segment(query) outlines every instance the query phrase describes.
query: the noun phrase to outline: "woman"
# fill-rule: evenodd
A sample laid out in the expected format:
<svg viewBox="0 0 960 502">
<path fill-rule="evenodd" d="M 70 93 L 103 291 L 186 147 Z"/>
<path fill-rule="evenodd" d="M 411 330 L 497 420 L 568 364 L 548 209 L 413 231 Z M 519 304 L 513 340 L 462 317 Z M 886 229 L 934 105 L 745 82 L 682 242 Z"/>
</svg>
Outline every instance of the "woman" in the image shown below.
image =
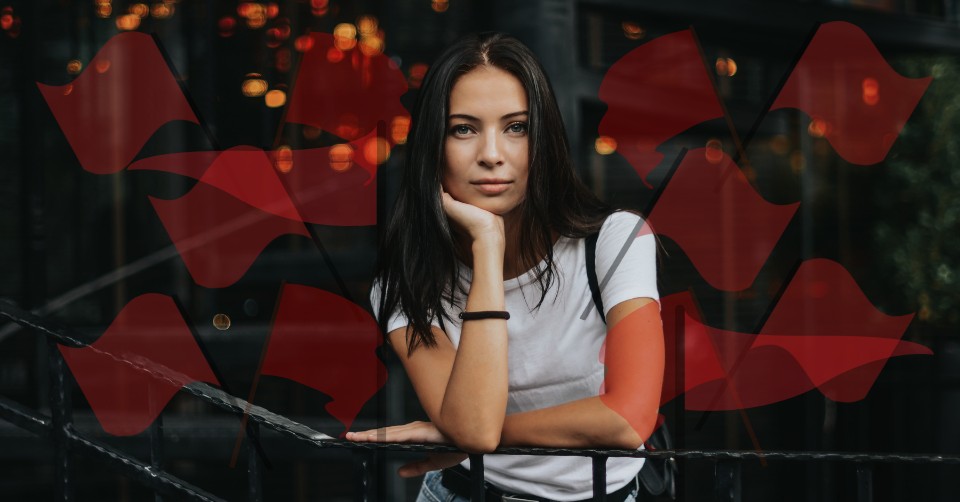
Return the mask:
<svg viewBox="0 0 960 502">
<path fill-rule="evenodd" d="M 531 52 L 517 40 L 496 33 L 466 37 L 447 49 L 426 75 L 414 111 L 403 181 L 381 251 L 381 261 L 372 300 L 387 339 L 400 358 L 430 421 L 347 434 L 348 441 L 449 442 L 468 452 L 487 453 L 502 445 L 639 448 L 656 421 L 664 358 L 655 280 L 655 241 L 649 232 L 633 240 L 640 219 L 631 213 L 611 211 L 587 190 L 574 173 L 562 120 L 549 81 Z M 557 500 L 588 500 L 592 493 L 591 460 L 579 457 L 486 455 L 485 478 L 496 490 Z M 461 462 L 465 455 L 438 455 L 402 467 L 401 476 L 427 474 L 419 500 L 448 500 L 452 471 L 434 472 Z M 596 271 L 601 280 L 615 267 L 601 292 L 607 324 L 590 302 L 583 238 L 597 233 Z M 614 457 L 608 461 L 608 492 L 626 497 L 644 460 Z M 586 320 L 579 316 L 590 305 Z M 626 254 L 617 258 L 627 242 Z"/>
</svg>

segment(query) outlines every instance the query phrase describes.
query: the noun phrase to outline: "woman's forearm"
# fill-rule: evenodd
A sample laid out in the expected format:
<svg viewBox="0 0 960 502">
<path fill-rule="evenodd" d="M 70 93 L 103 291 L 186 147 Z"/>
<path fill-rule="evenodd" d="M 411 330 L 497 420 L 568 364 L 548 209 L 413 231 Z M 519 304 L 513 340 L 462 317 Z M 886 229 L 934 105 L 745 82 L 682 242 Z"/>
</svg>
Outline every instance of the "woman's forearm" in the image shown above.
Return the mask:
<svg viewBox="0 0 960 502">
<path fill-rule="evenodd" d="M 491 451 L 499 444 L 506 408 L 508 387 L 507 324 L 504 319 L 486 319 L 463 322 L 459 345 L 441 406 L 438 428 L 456 444 L 469 451 Z M 472 247 L 473 261 L 473 276 L 464 311 L 478 311 L 505 310 L 503 282 L 503 234 L 475 240 Z"/>
<path fill-rule="evenodd" d="M 635 449 L 651 434 L 657 420 L 657 408 L 651 405 L 649 415 L 643 418 L 636 430 L 627 420 L 605 405 L 599 396 L 582 399 L 556 406 L 509 415 L 505 418 L 500 446 L 536 446 L 573 448 L 600 447 Z"/>
</svg>

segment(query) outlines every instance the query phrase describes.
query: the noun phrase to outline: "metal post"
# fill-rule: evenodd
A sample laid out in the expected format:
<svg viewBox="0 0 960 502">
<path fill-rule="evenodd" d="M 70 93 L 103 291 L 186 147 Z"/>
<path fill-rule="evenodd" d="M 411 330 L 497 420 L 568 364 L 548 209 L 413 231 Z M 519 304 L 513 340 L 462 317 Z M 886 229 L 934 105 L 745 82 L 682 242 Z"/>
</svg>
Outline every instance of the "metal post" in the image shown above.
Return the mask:
<svg viewBox="0 0 960 502">
<path fill-rule="evenodd" d="M 857 470 L 858 502 L 873 502 L 873 469 L 871 464 L 857 463 Z"/>
<path fill-rule="evenodd" d="M 593 472 L 593 500 L 602 502 L 606 502 L 606 466 L 607 456 L 596 456 L 592 458 Z"/>
<path fill-rule="evenodd" d="M 365 450 L 354 450 L 354 464 L 356 468 L 356 478 L 357 482 L 355 499 L 359 502 L 368 502 L 376 499 L 373 492 L 372 474 L 374 466 L 372 461 L 374 457 L 373 453 Z"/>
<path fill-rule="evenodd" d="M 55 483 L 57 500 L 69 502 L 74 499 L 73 492 L 71 451 L 68 433 L 73 427 L 72 416 L 71 389 L 69 377 L 66 373 L 66 364 L 54 340 L 47 339 L 49 364 L 51 421 L 53 426 L 53 440 L 55 455 Z"/>
<path fill-rule="evenodd" d="M 164 461 L 163 448 L 163 436 L 162 413 L 159 413 L 154 421 L 149 428 L 151 467 L 157 472 L 162 472 Z M 155 502 L 162 502 L 163 500 L 159 491 L 154 490 L 154 498 Z M 155 394 L 151 389 L 150 398 L 156 405 L 155 398 Z"/>
<path fill-rule="evenodd" d="M 483 454 L 469 454 L 470 466 L 471 502 L 485 502 L 484 477 Z"/>
<path fill-rule="evenodd" d="M 717 502 L 740 502 L 741 498 L 741 463 L 737 460 L 721 460 L 716 463 L 715 480 L 715 498 Z"/>
<path fill-rule="evenodd" d="M 249 500 L 252 502 L 260 502 L 262 499 L 262 491 L 261 468 L 259 456 L 256 446 L 256 443 L 259 438 L 259 424 L 253 421 L 248 421 L 247 425 L 247 429 L 250 436 L 246 444 L 248 464 L 248 480 Z"/>
</svg>

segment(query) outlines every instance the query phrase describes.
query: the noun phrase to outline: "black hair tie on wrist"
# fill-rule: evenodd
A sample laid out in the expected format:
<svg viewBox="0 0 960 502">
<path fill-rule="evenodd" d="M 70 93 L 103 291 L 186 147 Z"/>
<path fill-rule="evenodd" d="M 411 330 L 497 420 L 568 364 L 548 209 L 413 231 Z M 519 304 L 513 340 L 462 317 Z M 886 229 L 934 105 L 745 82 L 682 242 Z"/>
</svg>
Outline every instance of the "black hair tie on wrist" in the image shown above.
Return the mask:
<svg viewBox="0 0 960 502">
<path fill-rule="evenodd" d="M 459 313 L 459 318 L 465 321 L 473 320 L 494 319 L 502 319 L 507 320 L 511 317 L 508 311 L 484 311 L 468 312 L 464 311 Z"/>
</svg>

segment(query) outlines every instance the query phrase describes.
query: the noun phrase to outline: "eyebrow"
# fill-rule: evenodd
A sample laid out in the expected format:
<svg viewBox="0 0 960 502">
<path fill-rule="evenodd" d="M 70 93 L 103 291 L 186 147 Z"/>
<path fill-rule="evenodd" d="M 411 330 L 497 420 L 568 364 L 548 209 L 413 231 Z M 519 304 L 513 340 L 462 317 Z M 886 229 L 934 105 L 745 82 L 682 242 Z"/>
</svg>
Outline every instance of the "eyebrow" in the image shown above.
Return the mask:
<svg viewBox="0 0 960 502">
<path fill-rule="evenodd" d="M 453 119 L 460 119 L 479 122 L 481 120 L 476 117 L 466 114 L 453 114 L 448 116 L 448 120 Z M 518 116 L 524 115 L 528 115 L 528 112 L 524 110 L 510 113 L 505 115 L 500 118 L 502 120 L 512 118 Z"/>
</svg>

